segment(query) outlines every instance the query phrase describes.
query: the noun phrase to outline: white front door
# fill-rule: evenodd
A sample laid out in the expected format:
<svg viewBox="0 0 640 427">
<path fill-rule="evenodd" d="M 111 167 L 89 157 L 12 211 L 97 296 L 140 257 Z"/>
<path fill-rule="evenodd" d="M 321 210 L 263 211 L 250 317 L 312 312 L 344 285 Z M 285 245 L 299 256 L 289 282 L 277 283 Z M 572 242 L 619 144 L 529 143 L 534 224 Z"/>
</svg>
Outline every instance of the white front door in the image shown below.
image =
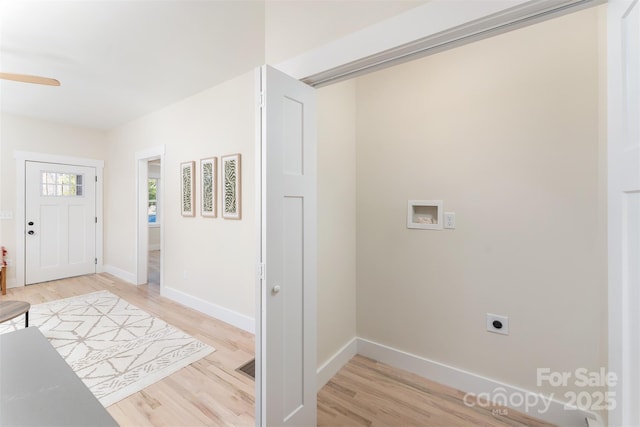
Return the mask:
<svg viewBox="0 0 640 427">
<path fill-rule="evenodd" d="M 609 425 L 614 426 L 640 426 L 640 111 L 640 5 L 638 0 L 610 0 L 608 7 L 608 86 L 609 106 L 608 117 L 609 131 L 608 146 L 609 214 L 609 369 L 617 375 L 617 384 L 611 384 L 610 391 L 614 392 L 616 404 L 609 414 Z"/>
<path fill-rule="evenodd" d="M 25 190 L 25 283 L 30 284 L 87 274 L 95 273 L 96 263 L 96 226 L 95 189 L 96 169 L 89 167 L 27 161 L 26 165 Z"/>
<path fill-rule="evenodd" d="M 264 273 L 261 282 L 261 304 L 262 312 L 258 348 L 261 356 L 256 375 L 258 391 L 257 408 L 258 424 L 269 426 L 316 426 L 316 368 L 317 195 L 316 102 L 314 89 L 266 65 L 261 70 L 261 89 L 263 100 L 261 119 L 261 261 Z"/>
</svg>

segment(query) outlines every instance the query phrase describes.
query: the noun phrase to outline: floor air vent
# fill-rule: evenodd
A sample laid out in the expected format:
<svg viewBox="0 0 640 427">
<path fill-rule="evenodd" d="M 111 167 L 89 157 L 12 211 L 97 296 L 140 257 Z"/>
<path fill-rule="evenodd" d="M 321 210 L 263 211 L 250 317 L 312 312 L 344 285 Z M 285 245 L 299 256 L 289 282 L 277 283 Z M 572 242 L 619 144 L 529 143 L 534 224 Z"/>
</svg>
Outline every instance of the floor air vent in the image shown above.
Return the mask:
<svg viewBox="0 0 640 427">
<path fill-rule="evenodd" d="M 254 358 L 240 367 L 236 369 L 236 370 L 245 374 L 253 379 L 255 379 L 255 358 Z"/>
</svg>

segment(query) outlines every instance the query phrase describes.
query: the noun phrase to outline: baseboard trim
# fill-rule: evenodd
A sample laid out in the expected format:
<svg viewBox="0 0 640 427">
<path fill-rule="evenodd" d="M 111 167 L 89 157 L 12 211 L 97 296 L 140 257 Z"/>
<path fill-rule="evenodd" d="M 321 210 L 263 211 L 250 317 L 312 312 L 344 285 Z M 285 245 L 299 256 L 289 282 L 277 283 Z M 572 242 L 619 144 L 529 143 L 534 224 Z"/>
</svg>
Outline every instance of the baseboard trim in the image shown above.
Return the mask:
<svg viewBox="0 0 640 427">
<path fill-rule="evenodd" d="M 165 286 L 162 290 L 162 296 L 170 299 L 181 304 L 223 321 L 245 331 L 255 334 L 255 319 L 245 315 L 210 302 L 188 294 L 179 290 Z"/>
<path fill-rule="evenodd" d="M 112 275 L 122 280 L 131 284 L 136 284 L 136 278 L 135 274 L 116 267 L 111 265 L 103 265 L 103 271 Z"/>
<path fill-rule="evenodd" d="M 525 402 L 541 401 L 543 396 L 537 393 L 507 384 L 415 355 L 381 344 L 358 337 L 357 352 L 359 354 L 400 369 L 408 371 L 450 387 L 477 395 L 487 392 L 489 396 L 503 395 L 509 403 L 508 407 L 531 416 L 557 425 L 568 426 L 584 427 L 588 419 L 600 421 L 600 417 L 594 413 L 579 409 L 565 409 L 565 403 L 544 396 L 544 401 L 535 406 L 531 405 L 527 410 Z M 518 405 L 513 405 L 513 399 L 509 398 L 516 395 L 523 396 L 524 403 Z M 544 405 L 548 405 L 548 410 L 544 411 Z M 532 400 L 527 400 L 528 396 Z"/>
<path fill-rule="evenodd" d="M 357 337 L 352 339 L 333 355 L 321 366 L 317 370 L 317 388 L 318 392 L 333 376 L 335 376 L 338 372 L 351 358 L 357 354 L 357 349 L 358 345 L 357 341 Z"/>
</svg>

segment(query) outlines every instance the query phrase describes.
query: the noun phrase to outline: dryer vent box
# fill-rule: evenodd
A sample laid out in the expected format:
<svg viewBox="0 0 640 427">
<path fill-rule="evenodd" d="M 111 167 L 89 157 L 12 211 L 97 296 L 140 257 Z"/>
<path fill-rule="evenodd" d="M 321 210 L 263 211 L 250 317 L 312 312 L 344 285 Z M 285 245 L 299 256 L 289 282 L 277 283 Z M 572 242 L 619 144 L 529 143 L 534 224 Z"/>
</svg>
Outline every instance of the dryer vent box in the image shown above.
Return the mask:
<svg viewBox="0 0 640 427">
<path fill-rule="evenodd" d="M 443 204 L 442 200 L 408 200 L 407 227 L 411 229 L 418 229 L 443 230 Z"/>
</svg>

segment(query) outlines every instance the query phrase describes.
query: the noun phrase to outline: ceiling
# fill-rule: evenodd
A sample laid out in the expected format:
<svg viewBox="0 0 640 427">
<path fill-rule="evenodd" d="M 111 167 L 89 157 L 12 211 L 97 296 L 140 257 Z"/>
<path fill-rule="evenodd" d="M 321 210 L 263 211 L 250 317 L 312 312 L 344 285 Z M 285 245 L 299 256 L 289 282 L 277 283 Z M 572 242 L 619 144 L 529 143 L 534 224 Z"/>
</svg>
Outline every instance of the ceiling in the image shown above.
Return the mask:
<svg viewBox="0 0 640 427">
<path fill-rule="evenodd" d="M 265 62 L 276 63 L 424 3 L 426 0 L 73 0 L 0 0 L 0 72 L 36 75 L 58 79 L 62 86 L 53 87 L 0 80 L 0 108 L 2 112 L 96 129 L 110 129 L 195 94 L 251 70 Z"/>
<path fill-rule="evenodd" d="M 254 68 L 264 63 L 264 1 L 148 0 L 121 1 L 0 0 L 0 72 L 38 75 L 58 79 L 61 83 L 60 88 L 0 80 L 0 108 L 5 112 L 91 128 L 109 129 L 199 92 Z"/>
</svg>

